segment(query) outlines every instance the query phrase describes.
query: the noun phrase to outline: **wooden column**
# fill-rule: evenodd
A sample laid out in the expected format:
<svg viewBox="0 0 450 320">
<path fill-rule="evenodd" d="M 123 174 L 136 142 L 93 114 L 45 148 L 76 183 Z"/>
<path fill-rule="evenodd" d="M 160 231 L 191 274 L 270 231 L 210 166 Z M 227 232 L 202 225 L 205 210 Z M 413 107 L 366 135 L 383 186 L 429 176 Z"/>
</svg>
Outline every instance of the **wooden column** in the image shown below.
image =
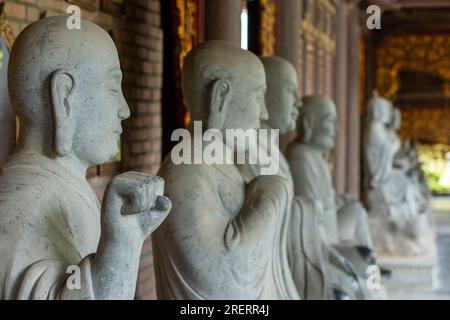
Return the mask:
<svg viewBox="0 0 450 320">
<path fill-rule="evenodd" d="M 347 142 L 348 144 L 347 179 L 346 191 L 356 196 L 360 197 L 361 181 L 361 138 L 360 89 L 360 42 L 361 38 L 360 21 L 360 12 L 358 6 L 353 3 L 349 4 L 348 20 L 349 28 L 348 57 L 348 103 L 348 121 Z"/>
<path fill-rule="evenodd" d="M 338 193 L 342 193 L 346 191 L 347 165 L 347 90 L 348 76 L 347 69 L 348 61 L 347 57 L 348 39 L 347 7 L 344 3 L 340 3 L 337 8 L 336 25 L 336 50 L 334 79 L 334 98 L 337 108 L 338 117 L 339 121 L 336 141 L 335 156 L 335 188 Z"/>
<path fill-rule="evenodd" d="M 240 18 L 241 12 L 241 0 L 206 0 L 205 5 L 205 41 L 216 40 L 226 41 L 240 46 L 241 30 Z"/>
<path fill-rule="evenodd" d="M 287 60 L 294 65 L 297 71 L 297 75 L 299 87 L 299 94 L 300 96 L 301 83 L 303 72 L 301 69 L 300 52 L 302 49 L 300 46 L 300 35 L 302 12 L 301 0 L 279 0 L 277 3 L 277 22 L 278 26 L 277 35 L 277 55 Z M 280 136 L 280 149 L 284 152 L 286 152 L 288 146 L 296 137 L 296 131 Z"/>
<path fill-rule="evenodd" d="M 302 11 L 301 0 L 283 0 L 278 2 L 279 3 L 277 7 L 278 13 L 277 21 L 278 25 L 278 37 L 277 41 L 278 49 L 277 55 L 292 63 L 298 71 L 299 63 L 299 52 L 301 48 L 299 46 Z"/>
</svg>

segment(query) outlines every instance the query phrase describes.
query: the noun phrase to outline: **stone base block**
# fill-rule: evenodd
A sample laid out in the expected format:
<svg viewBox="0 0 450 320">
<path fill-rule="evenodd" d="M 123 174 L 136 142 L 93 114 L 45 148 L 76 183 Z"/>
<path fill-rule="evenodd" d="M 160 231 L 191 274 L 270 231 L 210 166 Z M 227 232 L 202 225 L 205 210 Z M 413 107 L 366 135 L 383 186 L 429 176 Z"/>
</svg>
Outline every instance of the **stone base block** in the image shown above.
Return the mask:
<svg viewBox="0 0 450 320">
<path fill-rule="evenodd" d="M 435 254 L 429 254 L 431 255 L 416 257 L 379 257 L 378 262 L 381 266 L 392 271 L 391 279 L 383 279 L 383 284 L 386 288 L 388 297 L 396 298 L 398 294 L 419 289 L 432 289 L 436 287 L 437 283 L 437 260 Z"/>
</svg>

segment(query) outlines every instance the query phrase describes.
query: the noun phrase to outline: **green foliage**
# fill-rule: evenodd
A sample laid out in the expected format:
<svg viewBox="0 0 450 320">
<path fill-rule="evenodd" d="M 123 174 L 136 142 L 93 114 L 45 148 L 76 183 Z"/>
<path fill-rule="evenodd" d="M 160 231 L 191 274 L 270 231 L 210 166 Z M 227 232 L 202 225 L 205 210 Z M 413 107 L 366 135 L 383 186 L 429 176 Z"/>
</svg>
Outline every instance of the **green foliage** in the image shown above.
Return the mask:
<svg viewBox="0 0 450 320">
<path fill-rule="evenodd" d="M 446 170 L 450 170 L 448 167 L 450 155 L 450 146 L 442 144 L 429 145 L 425 145 L 419 144 L 418 146 L 419 160 L 422 164 L 422 168 L 427 182 L 430 189 L 433 194 L 450 194 L 450 185 L 443 184 L 441 179 L 444 174 Z"/>
</svg>

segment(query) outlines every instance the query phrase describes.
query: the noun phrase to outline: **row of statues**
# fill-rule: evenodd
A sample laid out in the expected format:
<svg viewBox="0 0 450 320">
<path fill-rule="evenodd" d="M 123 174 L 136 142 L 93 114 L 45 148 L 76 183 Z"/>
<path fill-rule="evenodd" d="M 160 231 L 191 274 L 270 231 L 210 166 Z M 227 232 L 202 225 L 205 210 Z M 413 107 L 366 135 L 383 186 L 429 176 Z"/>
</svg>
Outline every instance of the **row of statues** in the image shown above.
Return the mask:
<svg viewBox="0 0 450 320">
<path fill-rule="evenodd" d="M 393 106 L 392 102 L 379 96 L 376 92 L 368 104 L 367 132 L 365 134 L 365 157 L 367 165 L 367 178 L 366 185 L 371 216 L 372 234 L 377 252 L 389 256 L 416 256 L 425 255 L 431 252 L 433 244 L 433 222 L 430 205 L 430 194 L 420 167 L 416 148 L 408 139 L 403 146 L 397 133 L 401 123 L 401 115 L 399 110 Z"/>
<path fill-rule="evenodd" d="M 67 30 L 65 16 L 56 16 L 43 19 L 27 27 L 18 37 L 12 50 L 9 68 L 9 82 L 12 105 L 21 123 L 17 150 L 0 172 L 0 299 L 133 299 L 136 285 L 140 252 L 145 239 L 152 234 L 157 293 L 158 299 L 339 299 L 377 299 L 379 294 L 367 287 L 367 268 L 376 264 L 366 212 L 359 200 L 350 195 L 336 195 L 324 153 L 334 147 L 337 116 L 333 102 L 323 96 L 298 98 L 296 69 L 288 62 L 276 57 L 260 58 L 233 45 L 217 41 L 207 42 L 193 49 L 186 58 L 182 74 L 183 94 L 193 122 L 202 121 L 205 130 L 214 129 L 223 133 L 227 130 L 274 129 L 283 134 L 298 129 L 298 136 L 284 156 L 277 146 L 274 154 L 279 160 L 279 169 L 276 175 L 261 175 L 261 163 L 245 164 L 175 164 L 170 154 L 164 159 L 157 177 L 135 172 L 124 173 L 114 178 L 107 188 L 101 206 L 85 178 L 87 167 L 109 160 L 117 151 L 117 140 L 122 131 L 121 122 L 131 115 L 122 93 L 120 64 L 115 46 L 108 34 L 92 23 L 82 20 L 81 30 Z M 390 188 L 390 174 L 405 170 L 384 168 L 375 162 L 374 186 Z M 250 148 L 239 149 L 225 134 L 219 144 L 235 156 L 251 153 Z M 79 270 L 81 282 L 74 290 L 67 270 L 72 267 Z M 398 151 L 397 142 L 392 134 L 391 148 L 392 160 Z M 374 133 L 390 135 L 381 128 L 374 123 Z M 391 121 L 387 111 L 375 121 Z M 212 142 L 201 140 L 205 149 Z"/>
</svg>

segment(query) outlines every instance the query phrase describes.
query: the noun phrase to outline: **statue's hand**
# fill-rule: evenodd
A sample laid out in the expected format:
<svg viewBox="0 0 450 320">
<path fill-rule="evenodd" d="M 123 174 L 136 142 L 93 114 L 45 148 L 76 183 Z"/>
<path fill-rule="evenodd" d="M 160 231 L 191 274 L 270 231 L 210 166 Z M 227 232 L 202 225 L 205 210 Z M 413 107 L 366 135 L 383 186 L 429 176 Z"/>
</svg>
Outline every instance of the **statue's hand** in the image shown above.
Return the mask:
<svg viewBox="0 0 450 320">
<path fill-rule="evenodd" d="M 246 197 L 250 198 L 253 204 L 253 208 L 259 211 L 265 211 L 276 212 L 283 203 L 283 201 L 287 201 L 288 195 L 288 190 L 286 186 L 287 181 L 283 178 L 278 176 L 259 176 L 251 181 L 247 188 Z"/>
<path fill-rule="evenodd" d="M 107 188 L 104 199 L 102 209 L 102 233 L 110 237 L 115 241 L 132 243 L 133 244 L 141 244 L 163 221 L 167 216 L 171 208 L 171 202 L 167 197 L 163 196 L 164 186 L 164 179 L 159 177 L 135 172 L 127 172 L 114 178 Z"/>
</svg>

